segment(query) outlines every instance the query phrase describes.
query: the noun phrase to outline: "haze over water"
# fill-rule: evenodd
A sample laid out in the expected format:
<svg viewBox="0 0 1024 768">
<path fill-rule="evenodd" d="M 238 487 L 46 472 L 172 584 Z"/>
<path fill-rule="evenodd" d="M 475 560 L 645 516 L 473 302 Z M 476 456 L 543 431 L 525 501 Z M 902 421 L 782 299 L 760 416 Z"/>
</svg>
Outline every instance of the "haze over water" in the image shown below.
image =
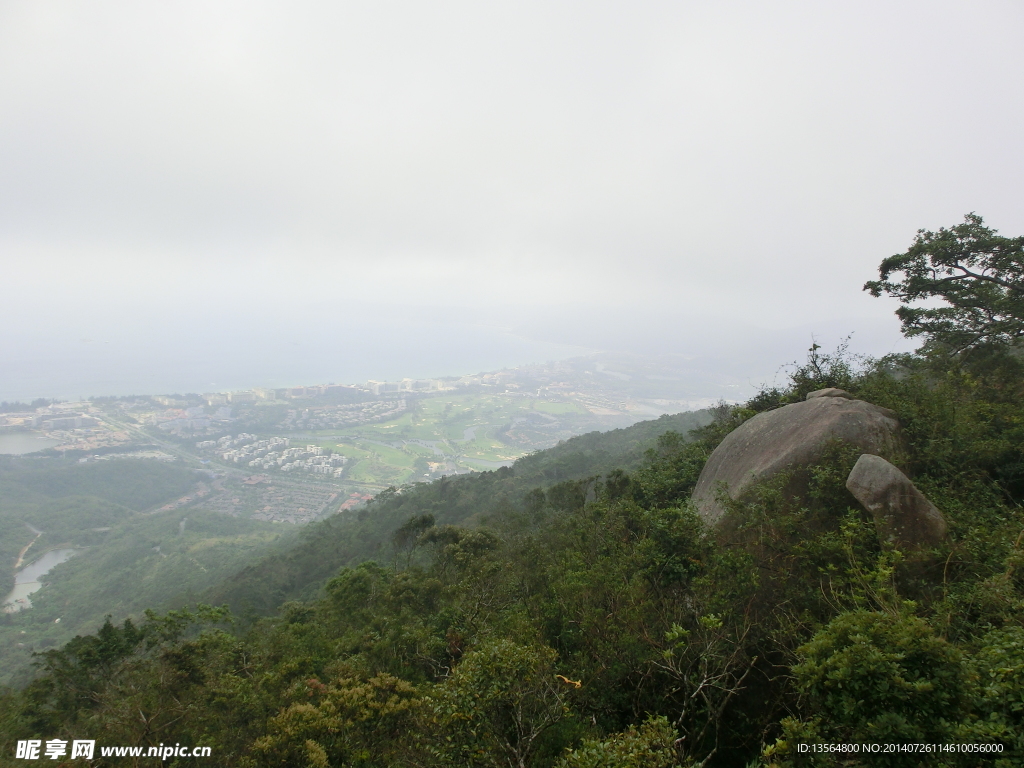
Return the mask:
<svg viewBox="0 0 1024 768">
<path fill-rule="evenodd" d="M 212 329 L 150 328 L 143 334 L 129 326 L 95 336 L 71 333 L 40 348 L 42 341 L 26 335 L 6 338 L 0 343 L 0 355 L 6 362 L 0 382 L 0 400 L 28 400 L 43 396 L 64 399 L 108 395 L 229 391 L 261 386 L 277 387 L 321 383 L 362 383 L 369 379 L 421 378 L 469 374 L 576 356 L 590 351 L 584 347 L 529 339 L 501 329 L 468 323 L 427 319 L 417 323 L 400 322 L 382 312 L 355 325 L 325 321 L 317 325 L 294 321 L 276 325 L 252 323 Z"/>
</svg>

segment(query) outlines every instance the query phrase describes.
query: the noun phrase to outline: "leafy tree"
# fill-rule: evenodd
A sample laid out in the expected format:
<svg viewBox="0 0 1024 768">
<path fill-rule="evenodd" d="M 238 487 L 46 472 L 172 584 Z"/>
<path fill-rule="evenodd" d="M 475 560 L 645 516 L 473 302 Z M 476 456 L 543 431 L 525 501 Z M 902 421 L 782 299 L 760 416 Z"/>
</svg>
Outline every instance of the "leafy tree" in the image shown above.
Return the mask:
<svg viewBox="0 0 1024 768">
<path fill-rule="evenodd" d="M 391 536 L 391 541 L 396 553 L 396 558 L 400 553 L 405 555 L 405 567 L 408 568 L 411 563 L 415 550 L 420 543 L 420 536 L 435 525 L 435 517 L 430 513 L 411 516 L 408 521 L 398 528 Z"/>
<path fill-rule="evenodd" d="M 149 634 L 146 630 L 137 628 L 129 618 L 125 620 L 122 627 L 113 626 L 108 615 L 104 624 L 95 635 L 76 637 L 60 650 L 50 650 L 41 654 L 37 663 L 47 674 L 28 688 L 29 712 L 37 728 L 53 727 L 61 721 L 74 718 L 80 710 L 95 705 L 100 694 L 125 659 L 133 654 Z"/>
<path fill-rule="evenodd" d="M 569 752 L 556 764 L 556 768 L 671 768 L 678 765 L 675 746 L 677 735 L 666 717 L 649 717 L 639 728 L 634 726 L 621 733 L 614 734 L 605 739 L 585 740 L 581 746 Z"/>
<path fill-rule="evenodd" d="M 734 416 L 732 411 L 726 411 L 718 421 L 692 433 L 700 439 L 689 442 L 679 433 L 669 432 L 659 437 L 656 447 L 648 450 L 646 463 L 630 480 L 628 487 L 634 500 L 641 505 L 657 508 L 675 506 L 692 492 L 705 462 L 713 449 L 729 429 L 742 422 L 744 416 Z M 618 492 L 623 493 L 624 478 L 616 477 L 612 482 L 619 486 Z"/>
<path fill-rule="evenodd" d="M 148 611 L 145 622 L 137 628 L 129 619 L 119 628 L 108 620 L 95 636 L 76 637 L 62 649 L 40 653 L 39 664 L 45 674 L 26 688 L 21 717 L 36 735 L 59 734 L 64 738 L 101 725 L 104 734 L 114 742 L 153 746 L 181 732 L 182 723 L 203 710 L 205 703 L 199 694 L 209 678 L 213 657 L 230 637 L 222 631 L 198 633 L 202 625 L 229 622 L 226 610 L 200 605 L 195 613 L 188 610 L 172 611 L 160 616 Z"/>
<path fill-rule="evenodd" d="M 896 311 L 907 336 L 925 336 L 926 346 L 956 354 L 986 346 L 1007 346 L 1024 338 L 1024 237 L 1006 238 L 986 226 L 980 216 L 970 213 L 962 224 L 935 232 L 919 230 L 909 251 L 884 259 L 879 267 L 880 280 L 866 282 L 864 289 L 877 297 L 884 293 L 900 300 L 903 305 Z M 944 302 L 943 306 L 909 306 L 915 302 L 935 300 Z"/>
<path fill-rule="evenodd" d="M 448 678 L 438 685 L 429 700 L 433 730 L 437 733 L 435 752 L 443 765 L 527 768 L 540 745 L 543 734 L 568 714 L 565 687 L 555 676 L 555 652 L 547 647 L 521 644 L 508 640 L 496 640 L 485 643 L 467 654 Z"/>
<path fill-rule="evenodd" d="M 355 768 L 381 768 L 405 763 L 414 717 L 422 702 L 414 686 L 391 675 L 383 674 L 364 680 L 344 676 L 325 684 L 314 678 L 303 681 L 292 690 L 292 695 L 303 700 L 295 702 L 270 719 L 267 734 L 254 742 L 252 766 L 305 765 L 326 768 L 331 765 L 346 765 Z"/>
</svg>

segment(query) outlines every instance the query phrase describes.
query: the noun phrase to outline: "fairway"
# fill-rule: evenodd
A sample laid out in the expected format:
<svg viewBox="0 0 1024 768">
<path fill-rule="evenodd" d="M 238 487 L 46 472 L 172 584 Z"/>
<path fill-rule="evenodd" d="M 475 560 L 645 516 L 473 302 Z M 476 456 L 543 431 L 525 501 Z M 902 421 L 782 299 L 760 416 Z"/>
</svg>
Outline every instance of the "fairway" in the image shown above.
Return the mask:
<svg viewBox="0 0 1024 768">
<path fill-rule="evenodd" d="M 570 402 L 532 401 L 532 405 L 533 409 L 542 413 L 559 415 L 572 414 L 583 414 L 588 411 L 577 403 Z"/>
<path fill-rule="evenodd" d="M 394 420 L 337 430 L 322 430 L 310 441 L 348 457 L 344 479 L 354 483 L 380 486 L 430 480 L 442 475 L 491 470 L 511 463 L 528 452 L 557 443 L 568 427 L 574 434 L 583 431 L 565 421 L 590 417 L 585 408 L 570 400 L 538 399 L 511 393 L 489 394 L 448 392 L 417 400 L 409 410 Z"/>
<path fill-rule="evenodd" d="M 494 470 L 509 465 L 524 455 L 550 447 L 579 434 L 626 426 L 640 419 L 616 414 L 613 418 L 593 412 L 589 406 L 594 398 L 588 397 L 582 402 L 579 392 L 549 392 L 543 395 L 512 389 L 501 391 L 478 388 L 416 394 L 403 399 L 403 408 L 392 417 L 333 427 L 321 424 L 310 430 L 292 430 L 283 421 L 273 433 L 292 438 L 293 445 L 314 444 L 348 459 L 342 470 L 329 481 L 339 485 L 351 484 L 347 491 L 374 493 L 391 485 L 429 481 L 447 475 Z"/>
</svg>

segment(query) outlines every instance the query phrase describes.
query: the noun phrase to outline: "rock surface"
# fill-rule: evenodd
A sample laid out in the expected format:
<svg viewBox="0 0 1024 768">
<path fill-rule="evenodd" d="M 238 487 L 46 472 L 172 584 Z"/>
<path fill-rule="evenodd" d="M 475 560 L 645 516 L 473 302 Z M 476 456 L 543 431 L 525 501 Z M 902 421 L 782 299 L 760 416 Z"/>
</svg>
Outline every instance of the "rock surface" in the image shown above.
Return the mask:
<svg viewBox="0 0 1024 768">
<path fill-rule="evenodd" d="M 850 393 L 842 389 L 834 387 L 830 387 L 810 392 L 806 395 L 805 400 L 809 400 L 821 397 L 839 397 L 852 400 L 855 399 Z"/>
<path fill-rule="evenodd" d="M 910 554 L 935 547 L 946 539 L 947 525 L 942 514 L 902 471 L 880 456 L 865 453 L 860 457 L 847 478 L 846 487 L 873 516 L 878 538 L 884 548 L 897 548 Z"/>
<path fill-rule="evenodd" d="M 800 484 L 799 471 L 820 460 L 833 442 L 838 441 L 855 447 L 864 453 L 895 456 L 901 447 L 899 425 L 894 412 L 863 401 L 840 396 L 820 394 L 815 397 L 755 416 L 728 435 L 711 455 L 698 480 L 692 498 L 706 524 L 716 525 L 724 515 L 724 506 L 715 499 L 723 486 L 733 499 L 740 499 L 758 483 L 789 471 L 796 471 L 796 482 Z"/>
</svg>

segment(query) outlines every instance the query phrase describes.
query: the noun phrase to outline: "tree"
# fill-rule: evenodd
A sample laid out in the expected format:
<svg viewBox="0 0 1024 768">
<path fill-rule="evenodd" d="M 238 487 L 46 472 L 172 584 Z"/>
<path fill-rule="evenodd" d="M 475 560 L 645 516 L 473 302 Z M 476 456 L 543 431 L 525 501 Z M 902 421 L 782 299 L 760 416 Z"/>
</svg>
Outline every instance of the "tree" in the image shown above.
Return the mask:
<svg viewBox="0 0 1024 768">
<path fill-rule="evenodd" d="M 420 543 L 422 535 L 435 526 L 435 518 L 431 513 L 412 516 L 392 534 L 391 541 L 396 553 L 396 563 L 399 553 L 405 553 L 405 568 L 410 567 L 415 550 Z"/>
<path fill-rule="evenodd" d="M 442 764 L 488 768 L 528 768 L 544 733 L 569 714 L 564 687 L 555 674 L 556 654 L 551 648 L 537 645 L 522 645 L 506 639 L 486 641 L 467 654 L 450 675 L 436 687 L 427 704 L 433 709 L 429 729 L 439 736 L 433 749 Z"/>
<path fill-rule="evenodd" d="M 896 311 L 906 336 L 925 336 L 927 348 L 958 354 L 983 347 L 1012 345 L 1024 337 L 1024 237 L 1006 238 L 984 225 L 983 218 L 971 212 L 962 224 L 935 232 L 919 230 L 909 251 L 884 259 L 879 267 L 880 280 L 867 282 L 863 288 L 876 297 L 884 293 L 900 300 L 903 305 Z M 916 302 L 927 302 L 935 299 L 945 302 L 943 306 L 909 306 Z"/>
<path fill-rule="evenodd" d="M 368 679 L 342 676 L 325 684 L 314 678 L 293 686 L 293 695 L 304 700 L 293 703 L 268 720 L 266 733 L 254 742 L 252 750 L 253 764 L 261 766 L 306 765 L 317 768 L 326 768 L 331 765 L 345 765 L 351 768 L 376 768 L 406 764 L 407 753 L 415 748 L 411 738 L 415 714 L 423 704 L 414 685 L 384 673 Z"/>
</svg>

